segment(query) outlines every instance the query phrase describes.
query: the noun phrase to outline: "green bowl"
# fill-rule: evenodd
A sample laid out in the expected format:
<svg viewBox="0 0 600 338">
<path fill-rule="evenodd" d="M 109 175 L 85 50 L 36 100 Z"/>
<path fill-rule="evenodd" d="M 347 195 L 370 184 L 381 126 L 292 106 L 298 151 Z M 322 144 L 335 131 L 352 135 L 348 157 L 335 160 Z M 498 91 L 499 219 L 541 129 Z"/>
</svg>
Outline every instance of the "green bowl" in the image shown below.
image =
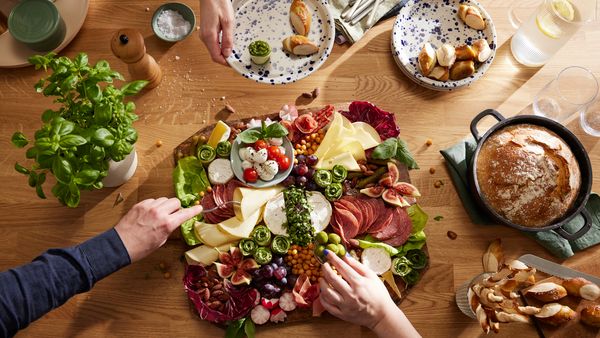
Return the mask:
<svg viewBox="0 0 600 338">
<path fill-rule="evenodd" d="M 11 11 L 8 18 L 8 28 L 11 35 L 18 41 L 39 52 L 45 52 L 53 50 L 63 42 L 66 34 L 66 26 L 57 9 L 53 2 L 48 0 L 22 0 Z"/>
<path fill-rule="evenodd" d="M 162 5 L 155 11 L 151 22 L 153 31 L 155 35 L 159 38 L 164 41 L 171 42 L 175 42 L 180 41 L 188 37 L 195 30 L 196 22 L 195 16 L 193 10 L 188 6 L 184 4 L 180 3 L 167 3 Z M 161 12 L 166 10 L 171 10 L 176 11 L 181 14 L 184 19 L 190 23 L 190 29 L 188 33 L 180 38 L 173 39 L 165 36 L 159 29 L 157 24 L 158 18 Z"/>
</svg>

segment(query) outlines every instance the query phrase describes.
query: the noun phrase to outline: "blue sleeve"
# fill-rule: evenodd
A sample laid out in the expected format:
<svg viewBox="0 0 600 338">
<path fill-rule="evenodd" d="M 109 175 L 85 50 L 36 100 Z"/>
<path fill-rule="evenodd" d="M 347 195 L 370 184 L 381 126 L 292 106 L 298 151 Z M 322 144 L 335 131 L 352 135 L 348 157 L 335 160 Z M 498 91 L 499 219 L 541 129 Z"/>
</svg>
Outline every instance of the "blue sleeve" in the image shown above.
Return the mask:
<svg viewBox="0 0 600 338">
<path fill-rule="evenodd" d="M 111 229 L 77 246 L 63 249 L 51 249 L 37 258 L 31 263 L 0 273 L 0 337 L 14 336 L 17 331 L 26 327 L 32 322 L 51 310 L 64 304 L 68 299 L 76 294 L 88 291 L 94 284 L 110 274 L 129 264 L 130 258 L 124 245 L 116 231 Z"/>
</svg>

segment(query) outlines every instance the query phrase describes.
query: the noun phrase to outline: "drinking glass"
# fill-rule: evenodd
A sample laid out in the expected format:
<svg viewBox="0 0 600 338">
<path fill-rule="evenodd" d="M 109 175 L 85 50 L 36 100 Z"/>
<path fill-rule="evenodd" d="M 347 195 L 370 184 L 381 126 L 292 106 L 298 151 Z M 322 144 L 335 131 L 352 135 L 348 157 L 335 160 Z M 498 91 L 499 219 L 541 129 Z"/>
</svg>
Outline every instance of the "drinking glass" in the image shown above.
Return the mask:
<svg viewBox="0 0 600 338">
<path fill-rule="evenodd" d="M 588 134 L 593 136 L 600 137 L 600 98 L 596 98 L 585 110 L 581 111 L 580 116 L 580 123 L 583 130 Z"/>
<path fill-rule="evenodd" d="M 526 66 L 537 67 L 544 65 L 575 33 L 580 27 L 594 18 L 596 1 L 592 0 L 544 0 L 542 3 L 528 19 L 522 23 L 511 40 L 511 50 L 514 57 L 518 62 Z M 514 26 L 518 25 L 514 22 L 519 22 L 512 8 L 510 18 Z"/>
<path fill-rule="evenodd" d="M 559 122 L 565 122 L 575 114 L 585 112 L 586 107 L 597 97 L 599 85 L 597 80 L 591 72 L 585 68 L 577 66 L 572 66 L 564 69 L 536 95 L 533 104 L 533 108 L 534 114 L 547 117 Z"/>
</svg>

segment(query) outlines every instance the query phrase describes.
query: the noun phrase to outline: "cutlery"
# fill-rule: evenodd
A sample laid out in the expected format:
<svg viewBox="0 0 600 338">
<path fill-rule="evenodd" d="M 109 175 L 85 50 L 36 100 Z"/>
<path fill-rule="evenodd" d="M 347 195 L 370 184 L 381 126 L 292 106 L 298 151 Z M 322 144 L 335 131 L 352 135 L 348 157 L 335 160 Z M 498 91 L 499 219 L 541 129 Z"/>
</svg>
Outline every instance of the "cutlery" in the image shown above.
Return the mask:
<svg viewBox="0 0 600 338">
<path fill-rule="evenodd" d="M 354 25 L 364 18 L 372 9 L 372 5 L 374 4 L 375 0 L 366 0 L 365 2 L 361 4 L 361 5 L 354 14 L 354 16 L 347 20 L 345 20 L 351 23 L 351 25 Z"/>
<path fill-rule="evenodd" d="M 222 207 L 230 204 L 241 205 L 241 202 L 232 200 L 224 203 L 216 207 L 208 209 L 204 209 L 200 212 L 203 214 L 212 212 Z"/>
<path fill-rule="evenodd" d="M 347 11 L 345 15 L 342 12 L 342 17 L 347 20 L 349 20 L 354 14 L 357 9 L 364 0 L 356 0 L 352 6 L 349 11 Z"/>
<path fill-rule="evenodd" d="M 375 23 L 375 16 L 379 6 L 381 2 L 381 0 L 375 0 L 375 2 L 373 6 L 369 16 L 367 20 L 367 27 L 372 27 Z"/>
</svg>

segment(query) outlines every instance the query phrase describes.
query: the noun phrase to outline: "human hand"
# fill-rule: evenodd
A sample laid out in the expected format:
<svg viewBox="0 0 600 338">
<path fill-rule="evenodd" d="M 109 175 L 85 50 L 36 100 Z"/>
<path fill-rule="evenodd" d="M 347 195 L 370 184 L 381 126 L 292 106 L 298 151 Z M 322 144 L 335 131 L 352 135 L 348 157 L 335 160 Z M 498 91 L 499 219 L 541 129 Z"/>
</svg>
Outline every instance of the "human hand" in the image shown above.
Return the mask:
<svg viewBox="0 0 600 338">
<path fill-rule="evenodd" d="M 384 284 L 374 272 L 347 254 L 343 260 L 329 251 L 325 250 L 328 262 L 322 266 L 324 278 L 319 280 L 321 292 L 321 303 L 326 310 L 333 315 L 348 322 L 357 324 L 367 327 L 376 332 L 379 337 L 419 337 L 418 333 L 402 312 L 392 300 Z M 340 276 L 331 268 L 332 264 L 340 274 Z"/>
<path fill-rule="evenodd" d="M 184 209 L 181 209 L 180 199 L 163 197 L 158 199 L 147 199 L 133 206 L 131 210 L 119 221 L 115 228 L 128 252 L 132 263 L 143 258 L 164 244 L 171 232 L 187 220 L 199 214 L 203 209 L 200 205 Z"/>
<path fill-rule="evenodd" d="M 207 48 L 213 61 L 227 66 L 226 58 L 231 55 L 233 46 L 233 35 L 232 28 L 234 19 L 232 6 L 230 0 L 200 0 L 201 13 L 200 26 L 200 36 Z M 222 32 L 222 38 L 221 45 L 219 45 L 219 32 Z"/>
</svg>

